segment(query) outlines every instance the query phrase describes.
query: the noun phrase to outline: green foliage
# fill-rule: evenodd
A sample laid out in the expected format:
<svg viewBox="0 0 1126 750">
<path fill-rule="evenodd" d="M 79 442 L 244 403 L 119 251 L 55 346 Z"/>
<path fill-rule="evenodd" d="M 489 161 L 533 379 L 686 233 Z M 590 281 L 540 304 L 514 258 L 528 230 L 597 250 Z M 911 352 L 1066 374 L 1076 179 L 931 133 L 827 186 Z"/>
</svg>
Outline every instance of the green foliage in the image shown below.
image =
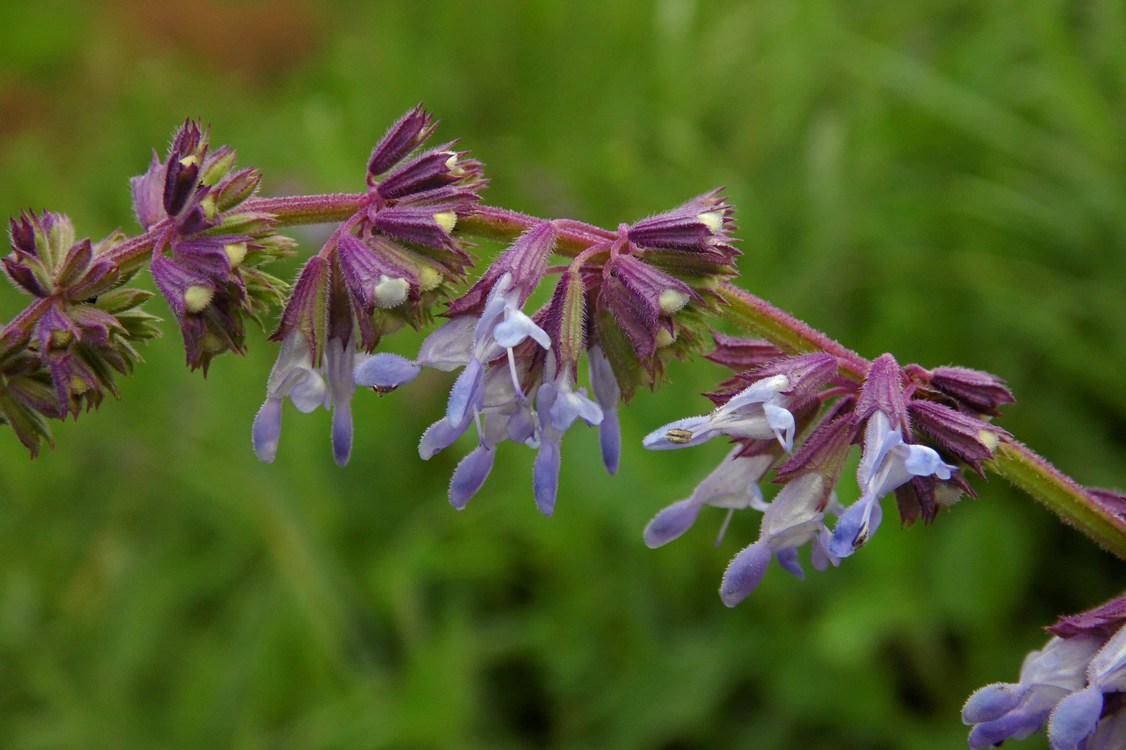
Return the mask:
<svg viewBox="0 0 1126 750">
<path fill-rule="evenodd" d="M 653 512 L 687 493 L 724 453 L 715 445 L 672 454 L 643 454 L 639 438 L 653 426 L 709 407 L 699 396 L 724 375 L 711 363 L 669 363 L 670 385 L 623 408 L 624 456 L 618 477 L 602 476 L 594 431 L 567 435 L 557 515 L 543 520 L 531 502 L 530 453 L 507 445 L 486 487 L 461 514 L 447 507 L 445 489 L 463 444 L 423 464 L 414 453 L 418 435 L 441 414 L 451 378 L 430 374 L 384 399 L 360 393 L 353 463 L 339 471 L 332 462 L 327 415 L 287 412 L 277 464 L 257 463 L 248 436 L 277 347 L 251 332 L 248 356 L 216 359 L 206 380 L 189 372 L 170 328 L 121 387 L 122 400 L 53 430 L 57 447 L 33 463 L 8 432 L 0 446 L 0 745 L 17 750 L 104 747 L 365 748 L 370 747 L 951 748 L 964 742 L 959 703 L 980 683 L 1016 677 L 1022 654 L 1045 640 L 1038 627 L 1118 593 L 1122 566 L 995 479 L 928 528 L 888 529 L 841 568 L 794 581 L 776 568 L 741 607 L 727 611 L 715 593 L 725 562 L 757 533 L 753 517 L 736 518 L 719 550 L 711 548 L 718 510 L 670 548 L 645 550 L 640 532 Z M 724 184 L 739 218 L 744 285 L 870 357 L 889 349 L 903 362 L 976 366 L 1007 378 L 1018 399 L 1001 424 L 1084 483 L 1122 486 L 1126 415 L 1126 20 L 1120 2 L 1003 1 L 994 3 L 632 2 L 416 3 L 198 2 L 184 7 L 121 0 L 105 15 L 72 3 L 6 3 L 0 15 L 0 208 L 7 216 L 29 207 L 68 211 L 81 237 L 131 229 L 128 183 L 187 115 L 210 121 L 213 136 L 264 172 L 264 194 L 361 190 L 368 151 L 395 117 L 420 100 L 443 119 L 438 137 L 456 137 L 487 165 L 489 202 L 542 215 L 566 215 L 614 227 Z M 405 330 L 384 343 L 409 354 L 419 337 Z M 0 294 L 0 318 L 10 320 L 24 300 Z M 295 233 L 308 251 L 323 236 L 314 228 Z"/>
</svg>

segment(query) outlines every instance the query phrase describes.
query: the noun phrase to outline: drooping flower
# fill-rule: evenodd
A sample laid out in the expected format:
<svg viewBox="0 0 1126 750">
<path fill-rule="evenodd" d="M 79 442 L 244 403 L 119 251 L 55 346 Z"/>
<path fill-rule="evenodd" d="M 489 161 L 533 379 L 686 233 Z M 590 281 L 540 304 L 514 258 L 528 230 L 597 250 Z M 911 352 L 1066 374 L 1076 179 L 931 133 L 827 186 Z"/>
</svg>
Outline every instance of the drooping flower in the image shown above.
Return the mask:
<svg viewBox="0 0 1126 750">
<path fill-rule="evenodd" d="M 270 464 L 275 458 L 280 437 L 283 400 L 288 397 L 299 411 L 307 413 L 320 406 L 333 412 L 332 442 L 334 457 L 338 465 L 344 466 L 349 459 L 352 443 L 351 401 L 354 388 L 352 375 L 356 360 L 356 338 L 352 333 L 346 302 L 342 300 L 339 288 L 333 289 L 331 266 L 322 256 L 314 256 L 301 271 L 274 338 L 281 340 L 282 346 L 267 383 L 267 398 L 254 420 L 252 435 L 255 451 L 260 460 Z"/>
<path fill-rule="evenodd" d="M 558 365 L 552 351 L 547 357 L 545 364 L 545 380 L 537 391 L 536 406 L 540 429 L 539 448 L 533 470 L 533 485 L 537 506 L 544 515 L 551 515 L 555 506 L 561 462 L 560 450 L 563 435 L 580 418 L 589 426 L 599 425 L 603 419 L 603 412 L 600 406 L 587 396 L 585 388 L 576 388 L 571 363 L 563 362 Z"/>
<path fill-rule="evenodd" d="M 847 557 L 866 543 L 879 527 L 882 519 L 881 499 L 915 477 L 935 477 L 941 480 L 949 480 L 957 467 L 946 464 L 935 450 L 930 447 L 909 442 L 903 371 L 890 355 L 885 354 L 872 363 L 856 409 L 857 419 L 865 422 L 863 451 L 856 475 L 862 496 L 843 513 L 834 530 L 829 550 L 838 557 Z"/>
<path fill-rule="evenodd" d="M 1087 613 L 1063 619 L 1049 630 L 1064 634 L 1053 636 L 1042 650 L 1030 653 L 1024 661 L 1018 683 L 996 683 L 983 687 L 970 696 L 963 710 L 963 722 L 973 726 L 969 736 L 969 746 L 974 749 L 997 745 L 1010 738 L 1020 739 L 1046 727 L 1052 750 L 1105 750 L 1122 747 L 1126 739 L 1126 710 L 1121 694 L 1126 692 L 1126 621 L 1123 617 L 1125 597 L 1120 597 Z"/>
<path fill-rule="evenodd" d="M 539 445 L 541 430 L 533 411 L 532 391 L 538 384 L 527 381 L 536 353 L 552 346 L 550 335 L 521 308 L 542 278 L 557 237 L 551 222 L 543 222 L 525 233 L 488 269 L 480 281 L 449 307 L 450 320 L 425 339 L 415 361 L 391 353 L 379 353 L 358 364 L 354 374 L 355 384 L 385 389 L 394 389 L 413 381 L 424 366 L 446 371 L 464 367 L 451 388 L 445 416 L 425 431 L 419 446 L 420 456 L 426 460 L 450 445 L 477 420 L 479 444 L 457 467 L 450 489 L 451 503 L 460 510 L 482 485 L 492 467 L 496 445 L 503 440 Z"/>
<path fill-rule="evenodd" d="M 777 457 L 769 450 L 745 456 L 745 447 L 739 444 L 729 452 L 723 460 L 694 490 L 690 497 L 672 504 L 656 514 L 644 531 L 644 543 L 651 548 L 656 548 L 672 541 L 687 531 L 694 523 L 705 505 L 728 509 L 728 514 L 721 529 L 717 543 L 722 537 L 732 513 L 736 510 L 751 508 L 762 511 L 767 508 L 759 483 Z"/>
<path fill-rule="evenodd" d="M 302 269 L 272 340 L 282 342 L 282 350 L 270 378 L 266 402 L 254 423 L 255 450 L 263 461 L 273 461 L 280 431 L 282 401 L 288 396 L 301 411 L 321 405 L 333 412 L 333 447 L 335 460 L 343 466 L 350 454 L 352 438 L 351 403 L 358 352 L 372 350 L 384 334 L 408 323 L 417 327 L 429 320 L 431 306 L 446 292 L 446 283 L 461 280 L 470 257 L 449 235 L 459 218 L 467 214 L 479 199 L 477 192 L 484 184 L 478 163 L 451 149 L 452 144 L 415 154 L 435 128 L 429 115 L 416 106 L 392 127 L 372 152 L 366 177 L 368 191 L 358 211 L 340 225 L 315 257 Z M 361 382 L 389 390 L 410 381 L 424 364 L 449 370 L 471 359 L 460 351 L 469 327 L 453 321 L 428 339 L 432 360 L 425 344 L 421 364 L 388 354 L 365 360 Z"/>
<path fill-rule="evenodd" d="M 589 377 L 596 401 L 602 411 L 603 416 L 599 426 L 601 450 L 604 464 L 609 474 L 616 474 L 619 465 L 621 446 L 620 428 L 617 411 L 618 403 L 621 397 L 621 391 L 611 365 L 601 347 L 596 344 L 588 349 L 587 353 L 589 369 Z"/>
<path fill-rule="evenodd" d="M 798 560 L 798 548 L 811 543 L 811 560 L 815 569 L 824 570 L 830 563 L 836 565 L 840 560 L 828 550 L 829 532 L 824 523 L 826 511 L 834 507 L 830 499 L 831 487 L 826 487 L 823 477 L 817 473 L 809 473 L 787 483 L 764 511 L 759 539 L 741 551 L 733 558 L 725 572 L 720 589 L 721 600 L 729 607 L 735 606 L 748 596 L 758 585 L 772 556 L 776 558 L 782 567 L 799 579 L 805 576 Z"/>
</svg>

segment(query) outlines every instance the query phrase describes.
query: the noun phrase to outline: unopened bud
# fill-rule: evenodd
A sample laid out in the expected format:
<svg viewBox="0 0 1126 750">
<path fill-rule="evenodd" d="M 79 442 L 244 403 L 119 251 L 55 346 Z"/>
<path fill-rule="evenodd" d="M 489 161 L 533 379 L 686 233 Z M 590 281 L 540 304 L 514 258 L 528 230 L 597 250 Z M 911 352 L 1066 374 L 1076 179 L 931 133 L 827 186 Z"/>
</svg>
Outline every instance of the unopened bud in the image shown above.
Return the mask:
<svg viewBox="0 0 1126 750">
<path fill-rule="evenodd" d="M 442 275 L 438 270 L 431 266 L 425 265 L 420 268 L 417 274 L 421 291 L 429 291 L 437 287 L 442 282 Z"/>
<path fill-rule="evenodd" d="M 237 155 L 234 151 L 229 151 L 220 158 L 215 160 L 201 177 L 200 182 L 205 185 L 210 186 L 217 184 L 227 173 L 234 165 Z"/>
<path fill-rule="evenodd" d="M 50 348 L 56 350 L 67 348 L 74 339 L 72 332 L 64 329 L 56 329 L 50 333 L 49 342 Z"/>
<path fill-rule="evenodd" d="M 706 225 L 713 234 L 719 234 L 723 226 L 723 218 L 724 214 L 722 210 L 714 210 L 699 214 L 696 218 L 701 222 Z"/>
<path fill-rule="evenodd" d="M 1000 442 L 998 433 L 992 430 L 979 430 L 978 434 L 978 438 L 990 451 L 991 452 L 995 452 Z"/>
<path fill-rule="evenodd" d="M 662 348 L 670 345 L 676 341 L 676 334 L 662 327 L 657 333 L 655 337 L 655 346 L 658 348 Z"/>
<path fill-rule="evenodd" d="M 377 306 L 383 308 L 392 308 L 401 304 L 406 299 L 409 288 L 409 282 L 403 278 L 388 277 L 387 275 L 380 275 L 379 281 L 375 287 L 374 296 Z"/>
<path fill-rule="evenodd" d="M 209 331 L 201 338 L 200 346 L 203 351 L 213 354 L 221 353 L 227 349 L 227 343 L 223 338 L 213 332 Z"/>
<path fill-rule="evenodd" d="M 215 219 L 218 214 L 218 209 L 214 195 L 208 194 L 199 201 L 199 205 L 207 219 L 211 220 Z"/>
<path fill-rule="evenodd" d="M 666 315 L 672 315 L 684 307 L 690 299 L 689 295 L 682 291 L 670 288 L 662 291 L 659 296 L 658 301 L 659 307 L 662 313 Z"/>
<path fill-rule="evenodd" d="M 205 309 L 211 302 L 214 295 L 214 288 L 204 285 L 191 285 L 186 288 L 183 297 L 186 311 L 190 313 L 198 313 Z"/>
<path fill-rule="evenodd" d="M 236 268 L 242 263 L 246 256 L 248 248 L 245 242 L 225 244 L 223 249 L 229 260 L 232 269 Z"/>
<path fill-rule="evenodd" d="M 452 232 L 457 222 L 457 215 L 455 211 L 449 210 L 436 213 L 433 216 L 436 223 L 447 233 Z"/>
<path fill-rule="evenodd" d="M 458 163 L 458 156 L 455 152 L 450 152 L 450 157 L 446 160 L 445 165 L 450 174 L 456 177 L 460 177 L 465 175 L 465 171 Z"/>
</svg>

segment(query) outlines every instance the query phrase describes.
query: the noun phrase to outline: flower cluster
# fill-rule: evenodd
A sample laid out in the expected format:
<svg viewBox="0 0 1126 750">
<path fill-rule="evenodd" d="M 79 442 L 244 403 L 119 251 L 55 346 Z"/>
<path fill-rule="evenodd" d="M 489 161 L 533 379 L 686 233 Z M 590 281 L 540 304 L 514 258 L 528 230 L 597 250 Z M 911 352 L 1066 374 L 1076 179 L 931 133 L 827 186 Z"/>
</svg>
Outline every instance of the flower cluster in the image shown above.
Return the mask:
<svg viewBox="0 0 1126 750">
<path fill-rule="evenodd" d="M 259 173 L 236 165 L 232 148 L 210 148 L 208 131 L 190 120 L 179 128 L 163 161 L 155 152 L 147 171 L 131 180 L 133 207 L 143 234 L 79 240 L 66 215 L 28 211 L 10 222 L 11 253 L 2 259 L 4 274 L 32 302 L 0 330 L 0 416 L 34 456 L 51 437 L 45 420 L 70 418 L 99 405 L 140 358 L 137 346 L 158 334 L 155 318 L 140 309 L 151 294 L 124 286 L 146 264 L 180 326 L 189 367 L 206 371 L 215 355 L 244 351 L 245 318 L 257 319 L 285 301 L 273 339 L 281 347 L 251 432 L 256 454 L 266 463 L 276 459 L 286 398 L 300 411 L 331 410 L 333 458 L 345 465 L 353 448 L 351 403 L 357 384 L 386 393 L 413 382 L 424 368 L 457 372 L 442 416 L 420 437 L 419 454 L 428 460 L 474 428 L 476 444 L 453 470 L 448 499 L 459 510 L 480 490 L 494 466 L 497 447 L 506 440 L 534 448 L 533 493 L 539 511 L 550 516 L 556 505 L 564 435 L 578 422 L 599 428 L 603 464 L 614 475 L 620 462 L 619 406 L 642 388 L 662 385 L 670 361 L 694 357 L 710 332 L 718 345 L 708 358 L 737 372 L 711 392 L 712 411 L 666 423 L 642 441 L 651 450 L 681 449 L 723 436 L 733 443 L 720 464 L 685 498 L 659 511 L 643 532 L 646 545 L 657 548 L 686 533 L 707 506 L 727 510 L 718 535 L 721 541 L 736 510 L 760 511 L 759 537 L 734 555 L 719 586 L 722 602 L 733 607 L 757 588 L 772 560 L 801 579 L 803 546 L 816 570 L 838 565 L 868 542 L 882 525 L 885 498 L 893 495 L 902 523 L 933 522 L 940 509 L 973 492 L 965 476 L 1020 453 L 1023 469 L 1083 507 L 1060 511 L 1068 519 L 1089 515 L 1088 535 L 1126 550 L 1126 495 L 1076 486 L 990 421 L 1014 398 L 1000 378 L 959 367 L 900 366 L 889 353 L 870 362 L 727 282 L 736 274 L 732 210 L 717 190 L 613 231 L 566 219 L 546 220 L 480 205 L 482 166 L 450 142 L 427 148 L 437 122 L 418 106 L 399 119 L 373 149 L 360 193 L 258 199 Z M 1027 658 L 1017 683 L 987 685 L 972 696 L 963 710 L 971 747 L 984 747 L 1046 728 L 1053 750 L 1126 748 L 1126 597 L 1056 623 L 1050 643 Z M 339 221 L 323 246 L 304 264 L 292 288 L 262 270 L 264 264 L 291 253 L 294 243 L 275 231 L 281 224 Z M 428 328 L 442 302 L 444 322 L 426 337 L 415 359 L 375 350 L 383 338 L 405 326 Z M 512 242 L 459 296 L 473 264 L 464 235 Z M 730 337 L 710 330 L 721 317 L 777 335 L 797 356 L 766 342 Z M 840 478 L 854 445 L 860 446 L 854 503 L 839 503 Z M 763 485 L 768 478 L 780 487 L 768 501 Z M 1052 502 L 1043 486 L 1029 491 Z"/>
<path fill-rule="evenodd" d="M 115 264 L 110 257 L 124 238 L 117 232 L 94 244 L 88 239 L 76 240 L 74 228 L 66 216 L 52 212 L 26 213 L 10 222 L 11 253 L 2 260 L 4 272 L 20 291 L 34 298 L 34 302 L 0 330 L 0 420 L 10 425 L 21 442 L 36 456 L 43 442 L 52 440 L 45 418 L 64 419 L 99 405 L 107 393 L 118 396 L 114 373 L 128 375 L 140 357 L 135 345 L 159 335 L 155 318 L 139 309 L 150 293 L 120 286 L 133 274 Z"/>
<path fill-rule="evenodd" d="M 995 683 L 979 689 L 967 701 L 962 714 L 965 724 L 973 726 L 968 739 L 971 748 L 981 748 L 1000 744 L 1008 738 L 1020 739 L 1046 727 L 1052 750 L 1116 750 L 1126 745 L 1126 674 L 1126 597 L 1120 597 L 1085 613 L 1063 618 L 1049 629 L 1054 635 L 1042 650 L 1032 652 L 1026 657 L 1017 683 Z"/>
<path fill-rule="evenodd" d="M 803 576 L 797 549 L 809 543 L 812 565 L 820 571 L 854 553 L 874 535 L 882 522 L 881 500 L 894 492 L 902 521 L 933 520 L 939 508 L 953 503 L 963 492 L 972 492 L 961 475 L 960 466 L 981 472 L 981 462 L 990 457 L 1003 431 L 988 421 L 1000 405 L 1013 400 L 1001 381 L 986 373 L 958 368 L 901 367 L 889 353 L 868 364 L 862 384 L 841 376 L 836 357 L 823 353 L 789 356 L 765 343 L 717 336 L 717 350 L 710 358 L 743 371 L 709 395 L 718 406 L 709 414 L 678 420 L 657 429 L 644 439 L 645 447 L 658 450 L 694 446 L 724 434 L 738 444 L 688 498 L 659 511 L 644 533 L 649 547 L 662 546 L 687 531 L 705 504 L 728 509 L 728 521 L 735 509 L 752 508 L 763 512 L 759 539 L 736 554 L 723 577 L 719 595 L 729 607 L 741 602 L 759 584 L 771 559 L 799 578 Z M 847 508 L 839 507 L 834 491 L 851 445 L 863 444 L 857 474 L 859 499 Z M 759 484 L 772 468 L 782 489 L 766 504 Z M 934 443 L 956 462 L 948 464 L 928 442 Z"/>
<path fill-rule="evenodd" d="M 449 284 L 462 280 L 471 256 L 450 236 L 458 220 L 468 214 L 479 199 L 477 191 L 484 185 L 479 164 L 453 149 L 453 143 L 417 152 L 436 127 L 429 114 L 416 107 L 395 123 L 371 153 L 366 177 L 367 191 L 358 211 L 340 225 L 322 248 L 302 269 L 272 339 L 283 344 L 267 384 L 267 397 L 253 424 L 253 445 L 259 458 L 270 463 L 275 457 L 280 436 L 283 400 L 288 397 L 300 411 L 307 412 L 320 406 L 333 411 L 332 441 L 335 460 L 342 466 L 348 461 L 352 440 L 351 401 L 357 352 L 370 352 L 384 335 L 406 324 L 418 327 L 429 322 L 433 304 L 449 294 Z"/>
<path fill-rule="evenodd" d="M 207 369 L 212 358 L 226 351 L 244 352 L 245 316 L 259 321 L 282 300 L 286 284 L 260 269 L 260 265 L 292 253 L 293 241 L 274 232 L 275 218 L 267 213 L 245 207 L 258 188 L 261 177 L 253 168 L 235 169 L 236 152 L 226 146 L 209 150 L 208 134 L 198 123 L 186 121 L 176 134 L 165 162 L 154 153 L 147 172 L 131 180 L 134 212 L 153 243 L 150 269 L 157 285 L 175 315 L 182 333 L 189 367 Z"/>
<path fill-rule="evenodd" d="M 692 313 L 705 306 L 708 283 L 732 274 L 735 252 L 726 233 L 731 227 L 730 208 L 713 192 L 668 212 L 621 228 L 613 235 L 587 231 L 585 247 L 565 267 L 548 268 L 561 232 L 574 229 L 568 223 L 543 221 L 532 227 L 495 261 L 465 294 L 451 303 L 445 315 L 450 319 L 425 340 L 415 361 L 387 353 L 378 354 L 356 366 L 355 383 L 387 391 L 411 382 L 424 366 L 445 371 L 463 367 L 450 392 L 446 414 L 425 432 L 418 448 L 424 460 L 434 456 L 476 424 L 478 444 L 457 466 L 450 485 L 450 502 L 461 509 L 485 482 L 493 464 L 497 444 L 506 440 L 536 448 L 532 485 L 538 508 L 546 515 L 554 511 L 559 478 L 563 435 L 578 421 L 599 427 L 604 464 L 611 474 L 617 470 L 621 450 L 616 406 L 639 386 L 658 382 L 668 359 L 688 353 L 701 335 Z M 550 270 L 560 273 L 549 303 L 531 315 L 523 307 Z M 585 355 L 593 398 L 577 381 Z"/>
</svg>

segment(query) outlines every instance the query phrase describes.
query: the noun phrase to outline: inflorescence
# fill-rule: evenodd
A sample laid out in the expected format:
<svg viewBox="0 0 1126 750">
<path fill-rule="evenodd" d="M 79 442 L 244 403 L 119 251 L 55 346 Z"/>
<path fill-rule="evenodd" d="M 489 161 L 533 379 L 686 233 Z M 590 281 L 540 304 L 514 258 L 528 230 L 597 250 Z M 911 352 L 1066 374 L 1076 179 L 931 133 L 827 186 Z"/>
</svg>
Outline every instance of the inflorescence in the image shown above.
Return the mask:
<svg viewBox="0 0 1126 750">
<path fill-rule="evenodd" d="M 481 204 L 483 168 L 454 142 L 427 148 L 437 123 L 418 106 L 393 125 L 369 157 L 362 193 L 260 199 L 258 171 L 235 166 L 235 152 L 226 146 L 210 149 L 208 131 L 191 121 L 179 128 L 164 161 L 154 153 L 147 171 L 131 181 L 134 211 L 143 233 L 80 241 L 64 214 L 26 212 L 10 222 L 11 253 L 2 260 L 7 278 L 34 301 L 0 329 L 0 419 L 35 456 L 51 436 L 46 422 L 96 408 L 140 359 L 137 347 L 159 334 L 158 319 L 143 309 L 152 294 L 127 285 L 146 264 L 181 329 L 188 367 L 206 369 L 215 355 L 244 352 L 245 318 L 260 322 L 281 305 L 280 321 L 270 338 L 281 346 L 252 429 L 254 451 L 266 463 L 276 459 L 286 398 L 300 411 L 331 409 L 333 458 L 344 466 L 352 447 L 351 401 L 357 385 L 385 394 L 411 383 L 423 368 L 456 371 L 445 411 L 421 437 L 418 454 L 428 460 L 472 428 L 478 443 L 457 465 L 449 486 L 450 504 L 461 510 L 483 485 L 505 440 L 535 448 L 532 491 L 539 511 L 550 516 L 557 500 L 563 436 L 578 422 L 598 427 L 605 468 L 617 472 L 621 447 L 617 409 L 640 389 L 660 387 L 670 362 L 704 356 L 736 372 L 708 394 L 713 410 L 656 428 L 642 443 L 651 451 L 686 448 L 723 436 L 733 444 L 725 458 L 686 498 L 658 512 L 643 532 L 646 545 L 658 548 L 685 533 L 707 505 L 728 510 L 719 537 L 736 509 L 762 512 L 759 538 L 734 556 L 721 580 L 720 599 L 733 607 L 755 590 L 772 560 L 801 579 L 800 549 L 808 544 L 813 568 L 835 566 L 865 545 L 882 525 L 882 500 L 892 494 L 902 523 L 928 522 L 973 490 L 966 476 L 995 469 L 1043 499 L 1067 498 L 1060 514 L 1121 555 L 1126 546 L 1126 498 L 1115 492 L 1080 488 L 992 422 L 1013 398 L 999 377 L 960 367 L 901 366 L 890 353 L 869 361 L 730 283 L 737 274 L 733 209 L 716 190 L 668 211 L 609 230 L 570 219 L 545 220 Z M 964 710 L 972 747 L 983 747 L 1047 727 L 1053 749 L 1122 747 L 1126 727 L 1126 597 L 1054 625 L 1052 641 L 1027 658 L 1018 683 L 986 686 L 971 697 Z M 293 253 L 297 244 L 276 231 L 287 224 L 337 223 L 327 241 L 304 265 L 292 288 L 262 268 Z M 382 338 L 402 328 L 427 329 L 442 318 L 413 359 L 376 350 Z M 510 239 L 512 244 L 467 286 L 474 261 L 466 236 Z M 859 445 L 858 500 L 843 508 L 835 491 L 853 445 Z M 770 340 L 729 336 L 714 330 L 725 320 Z M 532 310 L 528 302 L 542 287 L 548 302 Z"/>
</svg>

